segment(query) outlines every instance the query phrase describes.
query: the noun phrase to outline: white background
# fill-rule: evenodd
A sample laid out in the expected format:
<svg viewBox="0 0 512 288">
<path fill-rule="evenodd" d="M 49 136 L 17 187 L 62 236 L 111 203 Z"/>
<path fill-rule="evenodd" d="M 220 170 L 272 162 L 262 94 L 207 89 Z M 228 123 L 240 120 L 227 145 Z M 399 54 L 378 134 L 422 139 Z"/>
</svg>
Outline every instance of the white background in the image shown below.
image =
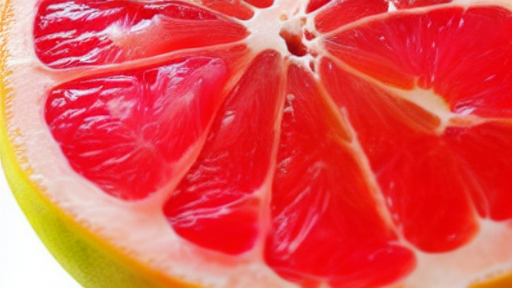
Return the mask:
<svg viewBox="0 0 512 288">
<path fill-rule="evenodd" d="M 6 182 L 2 167 L 0 166 L 0 288 L 80 288 L 81 286 L 74 281 L 56 261 L 46 249 L 31 227 L 18 206 Z"/>
</svg>

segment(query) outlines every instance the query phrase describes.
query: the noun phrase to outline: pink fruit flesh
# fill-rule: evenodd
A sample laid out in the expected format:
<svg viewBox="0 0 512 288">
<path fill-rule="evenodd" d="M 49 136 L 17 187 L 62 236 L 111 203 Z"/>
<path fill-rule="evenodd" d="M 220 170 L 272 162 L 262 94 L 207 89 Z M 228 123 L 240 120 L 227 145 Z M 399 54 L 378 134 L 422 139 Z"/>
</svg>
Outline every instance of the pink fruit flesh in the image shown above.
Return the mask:
<svg viewBox="0 0 512 288">
<path fill-rule="evenodd" d="M 263 10 L 274 1 L 202 1 L 206 8 L 177 1 L 157 1 L 151 5 L 130 1 L 93 1 L 63 0 L 42 2 L 37 13 L 34 32 L 36 54 L 43 63 L 55 69 L 110 65 L 115 68 L 73 80 L 52 88 L 47 97 L 44 115 L 52 134 L 74 170 L 112 196 L 129 201 L 142 200 L 159 190 L 171 190 L 162 210 L 171 229 L 195 245 L 227 254 L 243 254 L 263 238 L 265 260 L 280 276 L 307 287 L 317 287 L 324 281 L 337 288 L 384 286 L 402 279 L 414 269 L 416 262 L 413 252 L 397 241 L 402 235 L 419 250 L 434 253 L 452 251 L 468 243 L 479 232 L 478 217 L 499 221 L 512 218 L 512 119 L 512 13 L 499 7 L 483 6 L 466 9 L 438 5 L 442 8 L 409 13 L 408 8 L 419 6 L 419 1 L 392 1 L 402 11 L 387 15 L 389 1 L 348 0 L 344 1 L 311 0 L 307 12 L 319 11 L 314 20 L 319 34 L 298 35 L 282 33 L 292 54 L 300 57 L 312 52 L 300 41 L 319 37 L 330 54 L 319 59 L 315 78 L 310 70 L 287 61 L 276 51 L 268 50 L 252 55 L 244 44 L 238 43 L 250 32 L 235 20 L 253 18 L 255 6 Z M 380 87 L 374 81 L 407 92 L 420 88 L 441 97 L 450 111 L 457 115 L 447 127 L 440 130 L 442 119 L 419 106 Z M 423 1 L 421 7 L 451 1 Z"/>
</svg>

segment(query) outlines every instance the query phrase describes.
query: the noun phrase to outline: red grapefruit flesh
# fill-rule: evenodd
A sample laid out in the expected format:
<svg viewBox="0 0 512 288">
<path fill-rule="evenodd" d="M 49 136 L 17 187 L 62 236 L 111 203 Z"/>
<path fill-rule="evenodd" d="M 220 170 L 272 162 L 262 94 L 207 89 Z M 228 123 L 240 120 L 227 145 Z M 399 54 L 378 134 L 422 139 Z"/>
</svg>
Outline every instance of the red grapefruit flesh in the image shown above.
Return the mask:
<svg viewBox="0 0 512 288">
<path fill-rule="evenodd" d="M 154 3 L 145 3 L 134 1 L 92 1 L 88 2 L 69 0 L 43 1 L 36 16 L 34 31 L 35 50 L 40 60 L 53 68 L 62 68 L 86 65 L 97 65 L 115 63 L 157 55 L 180 49 L 200 47 L 231 42 L 242 39 L 247 36 L 247 31 L 242 25 L 238 24 L 219 14 L 181 1 L 158 1 Z"/>
<path fill-rule="evenodd" d="M 326 8 L 319 12 L 315 19 L 315 25 L 318 31 L 325 33 L 352 22 L 365 17 L 385 12 L 389 9 L 389 5 L 388 1 L 382 0 L 347 0 L 345 1 L 332 1 Z"/>
<path fill-rule="evenodd" d="M 165 184 L 166 180 L 174 174 L 175 164 L 200 137 L 204 133 L 221 101 L 221 87 L 225 83 L 228 72 L 227 66 L 220 58 L 189 58 L 179 59 L 174 63 L 154 68 L 140 68 L 135 71 L 117 72 L 68 82 L 53 89 L 48 96 L 45 117 L 50 129 L 73 168 L 79 173 L 98 185 L 107 193 L 125 199 L 139 199 L 144 198 Z"/>
<path fill-rule="evenodd" d="M 443 255 L 463 255 L 453 259 L 468 259 L 492 248 L 488 225 L 509 234 L 512 210 L 512 5 L 497 1 L 494 6 L 476 1 L 298 0 L 107 1 L 39 0 L 33 28 L 33 48 L 39 62 L 36 70 L 48 75 L 48 89 L 44 88 L 44 122 L 74 175 L 87 180 L 90 197 L 106 197 L 121 207 L 150 203 L 132 214 L 143 219 L 149 214 L 165 224 L 160 232 L 186 248 L 181 256 L 200 255 L 191 267 L 210 261 L 235 268 L 255 263 L 269 269 L 254 277 L 277 277 L 285 287 L 385 287 L 404 283 L 413 287 L 461 287 L 497 266 L 497 271 L 512 271 L 512 250 L 504 248 L 505 261 L 495 252 L 490 253 L 489 262 L 468 270 L 467 280 L 458 274 L 462 268 L 444 262 Z M 157 237 L 134 249 L 136 256 L 151 252 L 148 262 L 163 256 L 148 247 L 166 242 Z M 455 276 L 435 279 L 445 263 Z M 55 198 L 69 192 L 55 184 Z M 92 223 L 107 231 L 109 223 L 96 222 Z M 181 262 L 168 269 L 171 275 Z"/>
<path fill-rule="evenodd" d="M 226 15 L 232 16 L 242 20 L 248 20 L 254 16 L 254 11 L 249 7 L 242 2 L 242 0 L 226 0 L 222 1 L 218 0 L 203 0 L 202 5 Z"/>
<path fill-rule="evenodd" d="M 320 8 L 331 1 L 332 0 L 312 0 L 308 2 L 307 10 L 305 10 L 309 13 L 313 12 L 318 9 Z"/>
</svg>

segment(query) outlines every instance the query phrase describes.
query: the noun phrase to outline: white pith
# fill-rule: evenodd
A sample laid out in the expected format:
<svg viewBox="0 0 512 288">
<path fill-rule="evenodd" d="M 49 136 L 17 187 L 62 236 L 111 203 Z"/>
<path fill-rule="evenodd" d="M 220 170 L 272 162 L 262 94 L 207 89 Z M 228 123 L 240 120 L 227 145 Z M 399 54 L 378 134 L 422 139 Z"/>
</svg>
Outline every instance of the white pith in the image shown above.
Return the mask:
<svg viewBox="0 0 512 288">
<path fill-rule="evenodd" d="M 298 287 L 278 276 L 264 262 L 261 251 L 264 240 L 263 236 L 253 250 L 236 257 L 200 248 L 184 240 L 174 233 L 160 209 L 167 196 L 164 191 L 155 194 L 146 200 L 137 202 L 126 202 L 111 197 L 77 174 L 71 169 L 57 144 L 53 139 L 43 118 L 42 108 L 47 90 L 62 82 L 56 77 L 50 77 L 47 69 L 37 59 L 34 53 L 32 33 L 34 11 L 38 0 L 12 0 L 14 19 L 9 32 L 7 69 L 13 73 L 8 77 L 8 87 L 12 89 L 7 108 L 9 134 L 15 145 L 21 148 L 24 168 L 32 170 L 31 180 L 44 190 L 47 196 L 84 225 L 136 259 L 172 277 L 209 287 Z M 481 231 L 471 243 L 455 251 L 445 254 L 424 254 L 412 247 L 418 257 L 418 266 L 404 282 L 407 287 L 424 288 L 465 288 L 472 282 L 494 274 L 512 271 L 512 222 L 500 223 L 481 220 Z M 278 34 L 283 29 L 300 30 L 302 24 L 310 31 L 314 31 L 313 17 L 320 11 L 307 15 L 305 11 L 308 0 L 276 0 L 272 7 L 264 9 L 255 9 L 255 15 L 251 20 L 239 21 L 253 33 L 245 41 L 254 52 L 270 49 L 277 51 L 294 63 L 308 67 L 311 60 L 316 66 L 320 58 L 326 54 L 318 38 L 303 43 L 308 47 L 317 52 L 318 56 L 309 55 L 298 57 L 290 54 L 283 39 Z M 408 100 L 441 118 L 440 133 L 450 123 L 450 119 L 456 116 L 434 92 L 421 90 L 405 91 L 390 87 L 362 75 L 366 79 L 397 96 Z M 455 0 L 452 5 L 471 5 L 483 3 L 493 3 L 512 9 L 512 2 L 505 0 Z M 254 193 L 254 197 L 261 197 L 264 203 L 269 202 L 270 176 L 262 188 Z M 180 165 L 186 167 L 187 158 L 198 154 L 198 149 L 191 149 Z M 358 145 L 354 142 L 354 151 L 362 151 Z M 306 19 L 305 25 L 300 23 L 301 19 Z M 483 270 L 491 265 L 491 269 Z"/>
</svg>

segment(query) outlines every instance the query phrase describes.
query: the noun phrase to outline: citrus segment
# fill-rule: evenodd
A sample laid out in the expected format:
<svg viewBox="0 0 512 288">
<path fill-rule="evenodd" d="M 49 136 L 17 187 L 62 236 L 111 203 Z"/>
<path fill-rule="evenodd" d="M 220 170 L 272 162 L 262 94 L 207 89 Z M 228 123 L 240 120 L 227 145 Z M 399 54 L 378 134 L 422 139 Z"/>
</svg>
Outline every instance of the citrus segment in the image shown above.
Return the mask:
<svg viewBox="0 0 512 288">
<path fill-rule="evenodd" d="M 272 5 L 274 1 L 275 0 L 243 0 L 246 2 L 255 7 L 260 8 L 266 8 Z"/>
<path fill-rule="evenodd" d="M 272 216 L 272 230 L 268 237 L 266 249 L 266 260 L 280 275 L 299 283 L 305 287 L 318 287 L 323 283 L 328 283 L 335 287 L 372 287 L 392 283 L 410 271 L 414 266 L 415 261 L 412 252 L 396 243 L 398 238 L 377 212 L 378 203 L 372 196 L 375 188 L 369 182 L 357 159 L 357 154 L 351 146 L 351 136 L 337 114 L 328 103 L 315 81 L 304 69 L 291 65 L 288 72 L 287 99 L 284 111 L 271 206 Z M 366 277 L 371 272 L 372 278 Z"/>
<path fill-rule="evenodd" d="M 472 174 L 466 170 L 461 160 L 453 156 L 453 151 L 443 144 L 443 140 L 432 137 L 421 137 L 402 146 L 405 152 L 389 151 L 392 156 L 388 158 L 391 163 L 386 167 L 375 167 L 379 174 L 378 179 L 383 191 L 387 198 L 390 209 L 395 215 L 397 225 L 403 232 L 406 239 L 425 252 L 443 252 L 453 250 L 469 242 L 478 230 L 478 226 L 474 209 L 471 202 L 470 193 L 473 189 L 466 179 L 470 179 Z M 437 210 L 436 217 L 432 215 L 433 208 Z M 395 138 L 395 143 L 401 141 Z M 433 159 L 443 159 L 437 162 Z M 414 191 L 413 195 L 408 191 Z M 430 175 L 426 179 L 425 175 Z"/>
<path fill-rule="evenodd" d="M 313 12 L 318 9 L 320 8 L 331 1 L 332 0 L 310 0 L 307 7 L 306 12 L 308 13 Z"/>
<path fill-rule="evenodd" d="M 388 10 L 389 4 L 387 0 L 348 0 L 344 1 L 333 1 L 316 15 L 315 20 L 315 26 L 318 31 L 323 33 L 328 32 L 349 23 L 368 16 L 386 12 Z"/>
<path fill-rule="evenodd" d="M 227 66 L 223 60 L 214 58 L 189 58 L 177 60 L 173 63 L 153 68 L 111 73 L 72 81 L 54 88 L 49 94 L 46 104 L 45 117 L 53 136 L 58 143 L 73 169 L 100 187 L 111 195 L 125 199 L 141 199 L 165 185 L 173 175 L 176 164 L 205 131 L 222 99 L 220 91 L 226 80 L 228 71 Z"/>
<path fill-rule="evenodd" d="M 249 8 L 248 6 L 243 4 L 242 0 L 201 0 L 201 4 L 211 9 L 219 12 L 225 15 L 231 16 L 243 20 L 248 20 L 254 16 L 254 11 Z"/>
<path fill-rule="evenodd" d="M 164 213 L 172 227 L 179 235 L 201 246 L 231 254 L 242 253 L 252 248 L 262 228 L 260 223 L 265 216 L 260 211 L 266 205 L 269 192 L 265 185 L 271 175 L 272 161 L 280 110 L 282 106 L 282 64 L 281 55 L 272 51 L 265 51 L 256 57 L 239 82 L 235 87 L 218 113 L 201 153 L 193 166 L 165 204 Z"/>
<path fill-rule="evenodd" d="M 333 55 L 368 75 L 388 84 L 405 89 L 412 89 L 417 86 L 426 90 L 432 89 L 448 103 L 451 110 L 456 113 L 498 117 L 512 117 L 512 42 L 509 37 L 512 30 L 512 13 L 500 7 L 485 6 L 465 9 L 461 8 L 452 8 L 440 9 L 420 14 L 397 14 L 333 34 L 326 39 L 326 47 Z"/>
<path fill-rule="evenodd" d="M 466 189 L 472 193 L 473 201 L 481 217 L 499 221 L 512 219 L 512 212 L 510 208 L 510 203 L 512 203 L 512 183 L 509 176 L 512 175 L 512 163 L 508 160 L 512 159 L 512 121 L 490 121 L 470 128 L 462 127 L 455 127 L 447 129 L 446 133 L 448 142 L 451 147 L 452 153 L 458 156 L 461 161 L 461 165 L 468 171 L 470 181 L 466 180 L 468 185 L 473 187 Z"/>
<path fill-rule="evenodd" d="M 241 25 L 223 16 L 195 5 L 188 4 L 181 1 L 159 1 L 155 3 L 145 3 L 138 1 L 121 0 L 117 1 L 87 1 L 59 0 L 57 1 L 43 1 L 40 6 L 34 24 L 34 37 L 36 54 L 42 62 L 53 68 L 63 68 L 87 65 L 95 65 L 115 63 L 156 55 L 186 48 L 201 47 L 233 42 L 244 38 L 247 34 L 246 29 Z"/>
</svg>

